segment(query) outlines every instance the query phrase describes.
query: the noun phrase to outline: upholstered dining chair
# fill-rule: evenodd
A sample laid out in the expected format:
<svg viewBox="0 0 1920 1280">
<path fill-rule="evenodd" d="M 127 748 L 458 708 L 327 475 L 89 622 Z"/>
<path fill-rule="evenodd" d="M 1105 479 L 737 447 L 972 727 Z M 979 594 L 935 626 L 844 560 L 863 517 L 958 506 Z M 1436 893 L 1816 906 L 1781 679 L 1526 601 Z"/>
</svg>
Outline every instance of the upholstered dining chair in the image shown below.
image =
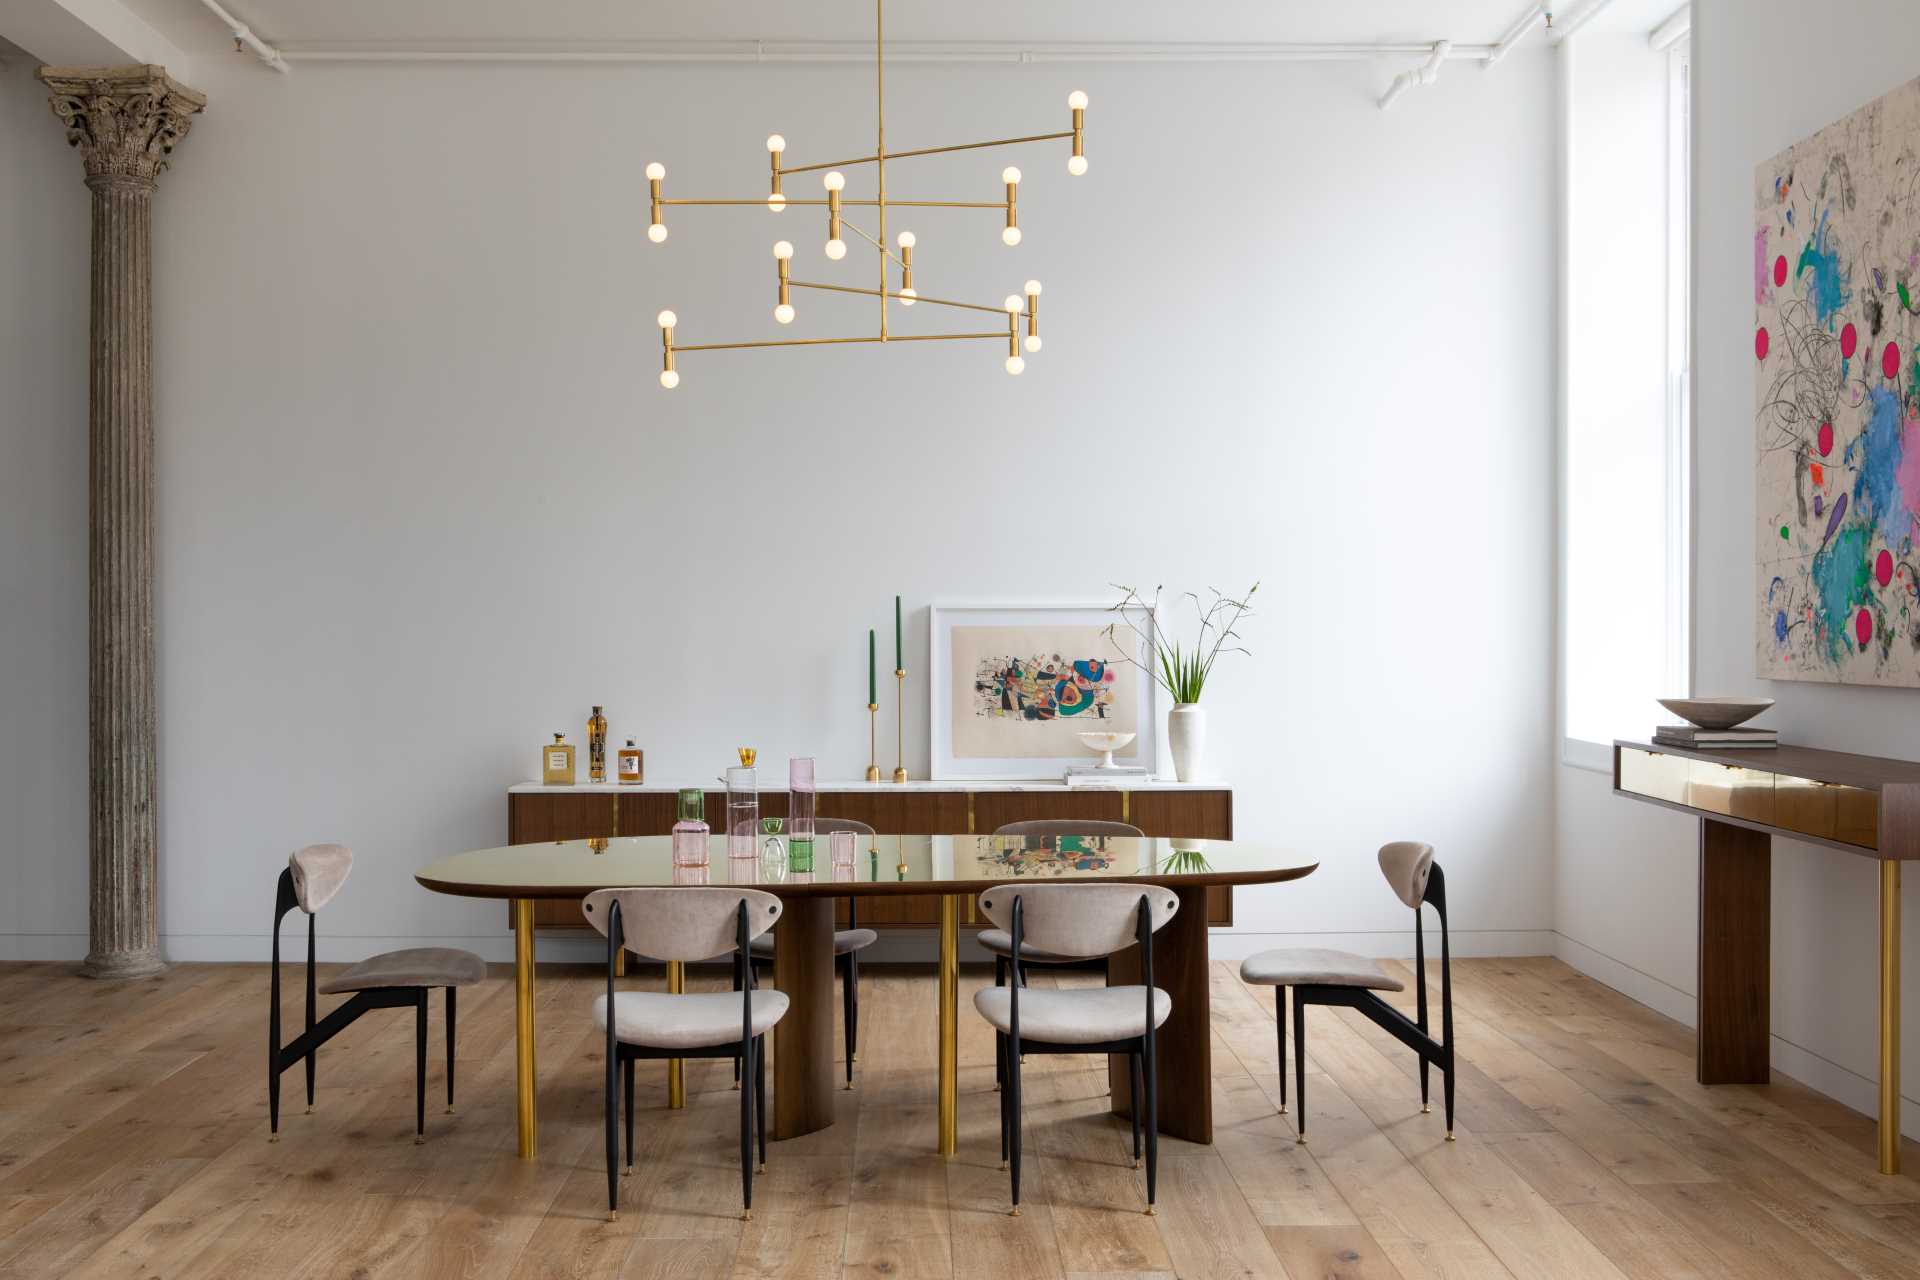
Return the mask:
<svg viewBox="0 0 1920 1280">
<path fill-rule="evenodd" d="M 1038 838 L 1122 836 L 1127 837 L 1143 837 L 1142 830 L 1128 823 L 1104 820 L 1042 819 L 1018 821 L 1002 825 L 993 832 L 995 837 Z M 1012 939 L 1004 929 L 987 929 L 977 933 L 976 942 L 995 956 L 995 986 L 1005 986 Z M 1021 959 L 1030 964 L 1052 965 L 1076 963 L 1079 957 L 1053 955 L 1029 945 Z M 995 1089 L 1002 1089 L 1005 1083 L 1004 1072 L 997 1072 Z"/>
<path fill-rule="evenodd" d="M 1002 884 L 979 895 L 981 911 L 1009 934 L 1011 982 L 975 992 L 975 1007 L 996 1030 L 997 1056 L 1009 1083 L 1001 1095 L 1002 1161 L 1010 1170 L 1011 1214 L 1018 1217 L 1021 1182 L 1021 1060 L 1026 1054 L 1125 1054 L 1131 1059 L 1130 1096 L 1135 1167 L 1139 1165 L 1144 1118 L 1147 1214 L 1154 1215 L 1157 1180 L 1157 1031 L 1173 1011 L 1171 997 L 1153 984 L 1153 935 L 1171 919 L 1178 906 L 1177 896 L 1165 887 L 1124 883 Z M 1076 989 L 1024 989 L 1021 972 L 1028 944 L 1054 956 L 1088 960 L 1139 945 L 1143 985 Z"/>
<path fill-rule="evenodd" d="M 1242 962 L 1241 977 L 1249 984 L 1275 986 L 1281 1113 L 1286 1112 L 1286 993 L 1292 987 L 1293 1003 L 1298 1143 L 1306 1143 L 1305 1072 L 1306 1009 L 1310 1004 L 1351 1006 L 1418 1054 L 1423 1112 L 1431 1112 L 1429 1066 L 1438 1066 L 1442 1073 L 1447 1141 L 1454 1141 L 1455 1066 L 1447 912 L 1444 875 L 1429 844 L 1397 841 L 1383 846 L 1377 855 L 1381 871 L 1396 895 L 1415 912 L 1416 1017 L 1412 1021 L 1377 993 L 1404 990 L 1404 983 L 1384 972 L 1371 958 L 1326 949 L 1287 949 L 1262 952 Z M 1421 906 L 1433 906 L 1441 929 L 1441 1040 L 1435 1041 L 1430 1033 Z"/>
<path fill-rule="evenodd" d="M 842 984 L 846 1089 L 852 1090 L 856 1054 L 858 1019 L 859 952 L 873 945 L 879 936 L 873 929 L 859 927 L 857 918 L 858 898 L 850 896 L 845 899 L 848 910 L 848 929 L 834 931 L 833 952 Z M 871 842 L 876 834 L 873 827 L 857 820 L 827 817 L 815 819 L 815 834 L 823 838 L 835 832 L 851 832 L 864 841 Z M 772 932 L 766 932 L 753 940 L 750 951 L 754 960 L 770 963 L 775 959 L 775 941 Z M 740 1084 L 737 1063 L 735 1086 Z"/>
<path fill-rule="evenodd" d="M 757 1126 L 759 1161 L 765 1166 L 765 1035 L 787 1011 L 789 998 L 780 991 L 759 992 L 749 957 L 751 942 L 772 927 L 781 913 L 780 899 L 763 891 L 717 887 L 602 889 L 589 894 L 581 904 L 586 919 L 607 938 L 607 992 L 594 1000 L 593 1018 L 606 1035 L 605 1138 L 609 1221 L 616 1219 L 619 1187 L 616 1086 L 623 1068 L 627 1173 L 633 1170 L 634 1124 L 634 1062 L 640 1059 L 733 1057 L 754 1087 L 740 1091 L 740 1138 L 743 1220 L 752 1220 L 753 1136 Z M 616 990 L 616 964 L 623 947 L 663 961 L 698 961 L 725 954 L 734 956 L 736 989 L 729 992 L 683 994 Z"/>
<path fill-rule="evenodd" d="M 307 1113 L 314 1109 L 318 1049 L 366 1012 L 376 1008 L 411 1007 L 415 1010 L 416 1068 L 416 1143 L 425 1142 L 424 1131 L 428 992 L 435 987 L 445 989 L 447 1113 L 453 1113 L 455 1079 L 456 989 L 485 979 L 485 963 L 471 952 L 449 948 L 414 948 L 378 954 L 361 961 L 316 987 L 314 916 L 342 889 L 352 869 L 353 852 L 340 844 L 316 844 L 295 851 L 278 879 L 273 924 L 269 1027 L 269 1067 L 268 1086 L 270 1142 L 278 1142 L 280 1076 L 296 1062 L 305 1062 Z M 285 915 L 297 905 L 307 915 L 306 1002 L 304 1031 L 291 1042 L 281 1045 L 280 926 Z M 351 998 L 316 1020 L 316 994 L 348 994 Z"/>
</svg>

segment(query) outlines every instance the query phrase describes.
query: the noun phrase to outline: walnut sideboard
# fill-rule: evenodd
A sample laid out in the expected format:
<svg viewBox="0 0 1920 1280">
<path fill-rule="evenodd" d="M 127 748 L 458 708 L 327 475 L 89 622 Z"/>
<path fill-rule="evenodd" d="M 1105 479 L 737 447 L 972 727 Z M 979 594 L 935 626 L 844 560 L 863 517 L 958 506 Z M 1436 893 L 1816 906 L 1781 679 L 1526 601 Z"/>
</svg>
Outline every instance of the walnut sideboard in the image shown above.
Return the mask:
<svg viewBox="0 0 1920 1280">
<path fill-rule="evenodd" d="M 1130 822 L 1148 836 L 1232 840 L 1233 791 L 1222 786 L 1142 781 L 1124 790 L 1081 788 L 1038 782 L 853 782 L 822 782 L 818 794 L 819 816 L 853 819 L 871 825 L 880 836 L 989 834 L 1008 822 L 1037 819 L 1091 819 Z M 530 782 L 508 788 L 508 843 L 516 845 L 604 837 L 668 834 L 676 818 L 677 787 L 661 785 L 586 784 L 554 787 Z M 939 927 L 939 898 L 932 896 L 891 896 L 867 899 L 860 912 L 860 925 L 882 930 Z M 539 900 L 534 921 L 542 929 L 587 928 L 576 903 Z M 1209 924 L 1232 924 L 1231 887 L 1210 887 L 1207 892 Z M 784 817 L 788 809 L 785 789 L 760 791 L 762 816 Z M 705 801 L 710 823 L 725 812 L 725 790 L 710 787 Z M 968 902 L 963 927 L 985 927 Z M 836 905 L 844 924 L 845 902 Z"/>
</svg>

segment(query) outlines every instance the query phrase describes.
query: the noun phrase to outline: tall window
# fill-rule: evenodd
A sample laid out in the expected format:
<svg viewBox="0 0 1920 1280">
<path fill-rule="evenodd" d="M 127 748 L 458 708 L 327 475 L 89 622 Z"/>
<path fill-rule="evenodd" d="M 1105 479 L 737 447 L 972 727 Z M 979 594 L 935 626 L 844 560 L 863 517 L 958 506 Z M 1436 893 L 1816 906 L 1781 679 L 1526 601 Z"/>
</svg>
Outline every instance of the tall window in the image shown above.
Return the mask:
<svg viewBox="0 0 1920 1280">
<path fill-rule="evenodd" d="M 1689 156 L 1687 43 L 1659 53 L 1649 48 L 1645 32 L 1587 31 L 1567 41 L 1561 73 L 1566 76 L 1565 306 L 1563 481 L 1563 627 L 1564 757 L 1569 763 L 1607 767 L 1606 744 L 1616 737 L 1644 735 L 1664 714 L 1654 699 L 1688 692 L 1689 442 L 1688 294 Z"/>
</svg>

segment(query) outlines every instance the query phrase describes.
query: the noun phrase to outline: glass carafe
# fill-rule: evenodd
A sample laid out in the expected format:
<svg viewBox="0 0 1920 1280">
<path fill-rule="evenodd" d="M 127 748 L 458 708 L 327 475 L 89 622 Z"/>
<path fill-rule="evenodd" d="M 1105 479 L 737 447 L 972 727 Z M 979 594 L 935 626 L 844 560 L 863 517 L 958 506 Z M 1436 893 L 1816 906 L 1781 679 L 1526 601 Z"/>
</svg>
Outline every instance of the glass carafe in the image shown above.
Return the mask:
<svg viewBox="0 0 1920 1280">
<path fill-rule="evenodd" d="M 673 863 L 675 867 L 706 866 L 709 860 L 708 842 L 710 829 L 704 818 L 704 790 L 695 788 L 681 790 L 678 794 L 678 819 L 672 828 L 671 839 Z"/>
<path fill-rule="evenodd" d="M 813 757 L 794 757 L 789 760 L 789 808 L 787 823 L 790 870 L 798 872 L 813 871 L 815 827 L 817 804 Z"/>
<path fill-rule="evenodd" d="M 752 860 L 758 856 L 759 806 L 757 788 L 757 771 L 751 767 L 739 766 L 726 769 L 727 803 L 726 821 L 727 851 L 730 860 Z"/>
</svg>

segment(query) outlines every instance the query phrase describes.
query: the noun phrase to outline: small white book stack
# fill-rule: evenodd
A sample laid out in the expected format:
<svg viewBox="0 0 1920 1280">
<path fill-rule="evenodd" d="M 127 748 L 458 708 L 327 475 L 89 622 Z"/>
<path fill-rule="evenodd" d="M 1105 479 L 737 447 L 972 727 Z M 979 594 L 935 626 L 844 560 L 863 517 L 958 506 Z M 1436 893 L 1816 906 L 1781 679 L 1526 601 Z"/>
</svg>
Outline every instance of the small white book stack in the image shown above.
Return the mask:
<svg viewBox="0 0 1920 1280">
<path fill-rule="evenodd" d="M 1770 728 L 1741 727 L 1726 729 L 1705 729 L 1690 725 L 1668 725 L 1655 728 L 1653 735 L 1654 744 L 1706 750 L 1758 748 L 1769 748 L 1777 745 L 1777 730 Z"/>
<path fill-rule="evenodd" d="M 1150 771 L 1142 766 L 1113 766 L 1088 765 L 1069 767 L 1064 776 L 1065 785 L 1073 788 L 1088 787 L 1097 788 L 1101 787 L 1120 788 L 1129 784 L 1146 780 L 1150 777 Z"/>
</svg>

